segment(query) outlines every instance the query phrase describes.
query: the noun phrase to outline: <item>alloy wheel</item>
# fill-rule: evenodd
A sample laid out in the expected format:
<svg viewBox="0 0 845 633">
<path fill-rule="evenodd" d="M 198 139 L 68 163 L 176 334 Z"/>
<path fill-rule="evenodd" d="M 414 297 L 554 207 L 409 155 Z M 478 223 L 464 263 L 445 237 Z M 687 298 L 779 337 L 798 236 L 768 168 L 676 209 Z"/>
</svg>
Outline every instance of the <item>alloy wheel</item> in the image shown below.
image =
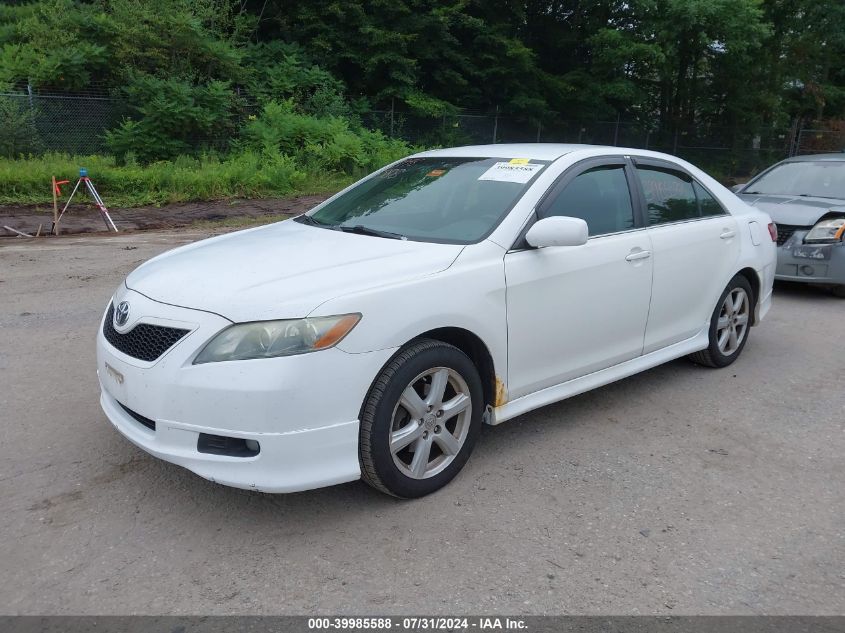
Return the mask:
<svg viewBox="0 0 845 633">
<path fill-rule="evenodd" d="M 725 297 L 717 322 L 717 341 L 720 352 L 727 357 L 738 351 L 747 333 L 750 319 L 750 302 L 749 297 L 745 289 L 736 287 L 732 289 Z"/>
<path fill-rule="evenodd" d="M 469 387 L 461 375 L 453 369 L 445 367 L 436 367 L 421 373 L 406 386 L 393 412 L 389 444 L 394 463 L 403 474 L 414 479 L 427 479 L 443 471 L 455 459 L 465 442 L 470 430 L 473 406 Z"/>
</svg>

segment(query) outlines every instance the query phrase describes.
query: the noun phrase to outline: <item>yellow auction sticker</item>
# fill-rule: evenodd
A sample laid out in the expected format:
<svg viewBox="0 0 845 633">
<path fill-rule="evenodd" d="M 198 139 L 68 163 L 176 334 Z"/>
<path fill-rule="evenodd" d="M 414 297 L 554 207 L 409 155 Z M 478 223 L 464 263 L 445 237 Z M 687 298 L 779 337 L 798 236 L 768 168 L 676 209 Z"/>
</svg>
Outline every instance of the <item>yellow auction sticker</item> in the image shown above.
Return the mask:
<svg viewBox="0 0 845 633">
<path fill-rule="evenodd" d="M 510 164 L 524 165 L 529 163 L 530 159 L 526 158 L 514 158 L 509 161 Z"/>
</svg>

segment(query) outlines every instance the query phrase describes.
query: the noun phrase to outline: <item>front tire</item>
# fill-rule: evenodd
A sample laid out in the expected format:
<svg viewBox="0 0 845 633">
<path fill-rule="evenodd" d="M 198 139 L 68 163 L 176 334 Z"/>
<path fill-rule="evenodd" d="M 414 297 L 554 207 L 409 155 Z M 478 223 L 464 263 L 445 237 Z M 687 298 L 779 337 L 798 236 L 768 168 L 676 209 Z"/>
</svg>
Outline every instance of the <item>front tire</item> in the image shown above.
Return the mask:
<svg viewBox="0 0 845 633">
<path fill-rule="evenodd" d="M 416 498 L 432 493 L 450 482 L 466 463 L 479 435 L 484 407 L 482 383 L 473 362 L 457 348 L 439 341 L 422 339 L 399 352 L 386 366 L 373 385 L 362 409 L 359 448 L 362 477 L 368 484 L 385 493 L 402 498 Z"/>
<path fill-rule="evenodd" d="M 749 281 L 742 275 L 735 275 L 722 294 L 712 315 L 709 331 L 709 344 L 707 349 L 693 354 L 689 357 L 693 362 L 708 367 L 719 368 L 728 366 L 739 357 L 747 341 L 755 305 L 755 297 Z"/>
</svg>

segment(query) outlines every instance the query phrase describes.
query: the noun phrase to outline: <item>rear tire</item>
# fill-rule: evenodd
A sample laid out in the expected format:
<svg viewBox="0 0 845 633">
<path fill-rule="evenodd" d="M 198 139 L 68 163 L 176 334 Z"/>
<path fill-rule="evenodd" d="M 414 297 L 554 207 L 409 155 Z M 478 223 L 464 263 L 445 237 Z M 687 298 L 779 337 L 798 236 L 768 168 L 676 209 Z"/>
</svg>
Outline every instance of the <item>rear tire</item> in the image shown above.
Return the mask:
<svg viewBox="0 0 845 633">
<path fill-rule="evenodd" d="M 742 275 L 735 275 L 721 295 L 712 315 L 709 330 L 709 344 L 706 349 L 688 356 L 694 363 L 713 368 L 720 368 L 728 366 L 738 358 L 747 342 L 755 307 L 756 299 L 749 281 Z"/>
<path fill-rule="evenodd" d="M 373 385 L 362 409 L 359 443 L 359 455 L 363 480 L 378 490 L 400 498 L 415 498 L 429 494 L 446 485 L 462 468 L 468 459 L 480 432 L 484 407 L 482 383 L 473 362 L 456 347 L 439 341 L 422 339 L 402 350 L 388 363 Z"/>
</svg>

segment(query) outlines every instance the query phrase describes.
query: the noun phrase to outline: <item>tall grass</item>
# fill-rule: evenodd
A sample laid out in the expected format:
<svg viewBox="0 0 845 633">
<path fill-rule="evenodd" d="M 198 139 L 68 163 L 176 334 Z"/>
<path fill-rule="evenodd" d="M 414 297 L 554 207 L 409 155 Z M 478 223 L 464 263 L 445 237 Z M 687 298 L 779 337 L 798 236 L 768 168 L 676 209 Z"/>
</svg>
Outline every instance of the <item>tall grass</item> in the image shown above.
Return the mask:
<svg viewBox="0 0 845 633">
<path fill-rule="evenodd" d="M 294 158 L 279 153 L 244 151 L 222 158 L 214 156 L 180 157 L 174 160 L 157 162 L 142 166 L 128 156 L 121 166 L 110 156 L 72 156 L 58 153 L 15 159 L 0 158 L 0 204 L 52 204 L 50 185 L 52 175 L 59 180 L 71 180 L 70 187 L 77 181 L 80 168 L 84 167 L 109 206 L 123 206 L 158 205 L 175 202 L 226 199 L 235 197 L 244 198 L 272 197 L 306 193 L 323 193 L 340 189 L 352 180 L 352 176 L 328 171 L 306 170 L 299 166 Z M 69 190 L 63 189 L 63 196 L 69 195 Z"/>
<path fill-rule="evenodd" d="M 232 144 L 232 152 L 222 157 L 217 155 L 182 156 L 169 160 L 149 162 L 150 156 L 171 156 L 173 152 L 154 151 L 159 138 L 152 134 L 133 136 L 140 128 L 127 124 L 108 138 L 115 156 L 72 156 L 56 153 L 36 157 L 0 158 L 0 204 L 48 204 L 52 202 L 50 187 L 51 177 L 75 182 L 81 167 L 85 167 L 108 205 L 131 206 L 232 198 L 254 198 L 289 195 L 297 193 L 326 193 L 340 189 L 355 178 L 411 153 L 414 149 L 402 140 L 389 138 L 380 132 L 355 126 L 347 119 L 334 116 L 319 117 L 298 112 L 292 101 L 269 101 L 245 126 L 242 137 Z"/>
</svg>

